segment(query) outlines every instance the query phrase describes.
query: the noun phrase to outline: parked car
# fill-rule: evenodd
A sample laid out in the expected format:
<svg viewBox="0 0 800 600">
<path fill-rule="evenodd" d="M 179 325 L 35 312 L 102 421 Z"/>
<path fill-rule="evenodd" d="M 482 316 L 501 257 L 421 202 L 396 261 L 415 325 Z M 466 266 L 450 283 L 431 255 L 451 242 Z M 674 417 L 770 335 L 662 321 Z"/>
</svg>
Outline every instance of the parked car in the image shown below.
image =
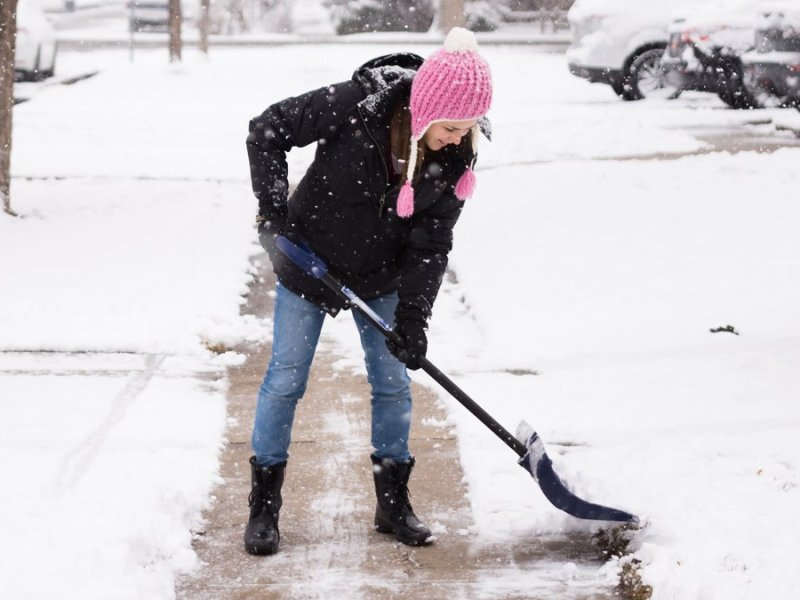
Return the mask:
<svg viewBox="0 0 800 600">
<path fill-rule="evenodd" d="M 625 100 L 636 100 L 648 97 L 674 98 L 680 91 L 665 80 L 660 63 L 667 45 L 669 24 L 675 13 L 710 2 L 712 0 L 638 0 L 634 3 L 627 0 L 575 0 L 567 15 L 573 34 L 573 40 L 567 52 L 569 68 L 574 75 L 610 85 L 615 92 Z"/>
<path fill-rule="evenodd" d="M 376 31 L 398 31 L 427 32 L 432 26 L 435 12 L 433 0 L 347 0 L 331 5 L 331 14 L 335 29 L 338 35 Z"/>
<path fill-rule="evenodd" d="M 488 32 L 497 30 L 503 21 L 503 14 L 500 9 L 500 6 L 492 3 L 487 0 L 473 0 L 464 4 L 465 27 L 474 32 Z"/>
<path fill-rule="evenodd" d="M 131 32 L 166 32 L 169 28 L 169 0 L 130 0 L 127 5 L 129 12 L 129 28 Z M 187 23 L 195 19 L 199 10 L 199 0 L 181 0 L 181 7 L 182 22 Z"/>
<path fill-rule="evenodd" d="M 755 49 L 742 56 L 744 71 L 744 82 L 750 92 L 765 106 L 800 106 L 800 8 L 796 2 L 767 3 L 759 12 L 756 24 Z"/>
<path fill-rule="evenodd" d="M 754 108 L 760 105 L 744 84 L 741 56 L 754 47 L 756 13 L 761 0 L 718 0 L 713 3 L 675 18 L 670 25 L 668 45 L 661 60 L 661 65 L 668 84 L 682 91 L 690 90 L 714 93 L 730 106 L 736 108 Z"/>
<path fill-rule="evenodd" d="M 131 32 L 154 31 L 168 31 L 169 9 L 168 0 L 133 0 L 128 3 L 129 17 L 129 28 Z"/>
<path fill-rule="evenodd" d="M 14 63 L 15 79 L 25 81 L 38 81 L 54 75 L 57 50 L 57 43 L 54 29 L 48 21 L 36 0 L 19 0 L 17 8 L 17 26 L 15 59 Z"/>
</svg>

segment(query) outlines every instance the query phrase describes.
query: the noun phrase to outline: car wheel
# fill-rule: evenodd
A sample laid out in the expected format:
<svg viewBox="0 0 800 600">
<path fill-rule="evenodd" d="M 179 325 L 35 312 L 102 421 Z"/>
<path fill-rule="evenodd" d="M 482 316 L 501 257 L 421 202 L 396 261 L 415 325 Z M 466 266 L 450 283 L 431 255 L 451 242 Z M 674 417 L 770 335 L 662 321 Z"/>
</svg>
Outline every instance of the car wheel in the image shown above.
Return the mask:
<svg viewBox="0 0 800 600">
<path fill-rule="evenodd" d="M 758 98 L 752 94 L 742 85 L 740 88 L 734 91 L 720 91 L 718 95 L 722 101 L 726 103 L 730 107 L 736 109 L 751 109 L 764 108 Z"/>
<path fill-rule="evenodd" d="M 749 109 L 762 108 L 761 104 L 744 83 L 743 70 L 741 60 L 738 56 L 730 55 L 723 55 L 719 52 L 714 55 L 716 59 L 714 66 L 717 76 L 715 88 L 720 99 L 730 107 L 736 109 Z"/>
<path fill-rule="evenodd" d="M 762 90 L 760 90 L 753 94 L 760 107 L 767 108 L 787 108 L 791 103 L 788 98 L 784 96 L 780 96 L 770 92 Z"/>
<path fill-rule="evenodd" d="M 795 104 L 790 97 L 786 95 L 782 95 L 770 81 L 759 85 L 753 88 L 748 88 L 751 96 L 758 108 L 785 108 Z"/>
<path fill-rule="evenodd" d="M 629 70 L 630 74 L 628 78 L 624 98 L 631 100 L 656 98 L 665 99 L 674 99 L 680 94 L 680 89 L 673 86 L 667 82 L 660 64 L 661 58 L 664 52 L 663 48 L 653 48 L 640 53 L 632 62 Z"/>
</svg>

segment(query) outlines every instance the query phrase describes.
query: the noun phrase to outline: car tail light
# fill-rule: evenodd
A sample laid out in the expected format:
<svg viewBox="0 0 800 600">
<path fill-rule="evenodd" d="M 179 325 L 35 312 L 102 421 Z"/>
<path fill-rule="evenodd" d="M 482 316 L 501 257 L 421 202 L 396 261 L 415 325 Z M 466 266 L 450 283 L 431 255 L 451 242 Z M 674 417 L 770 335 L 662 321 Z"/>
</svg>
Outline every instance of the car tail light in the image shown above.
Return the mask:
<svg viewBox="0 0 800 600">
<path fill-rule="evenodd" d="M 699 31 L 694 29 L 690 29 L 683 32 L 681 37 L 681 41 L 687 44 L 689 43 L 704 42 L 708 41 L 710 39 L 708 34 Z"/>
<path fill-rule="evenodd" d="M 796 64 L 792 65 L 787 65 L 788 71 L 796 73 L 800 73 L 800 64 Z"/>
</svg>

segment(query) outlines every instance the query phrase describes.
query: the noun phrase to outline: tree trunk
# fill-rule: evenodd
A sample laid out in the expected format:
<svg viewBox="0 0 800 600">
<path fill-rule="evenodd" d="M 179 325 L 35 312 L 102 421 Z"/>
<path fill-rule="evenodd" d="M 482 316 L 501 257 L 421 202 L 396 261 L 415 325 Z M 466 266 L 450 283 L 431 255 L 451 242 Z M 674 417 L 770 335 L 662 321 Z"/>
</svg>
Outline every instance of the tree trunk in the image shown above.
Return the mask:
<svg viewBox="0 0 800 600">
<path fill-rule="evenodd" d="M 440 0 L 440 6 L 438 22 L 438 27 L 441 32 L 446 34 L 452 27 L 464 27 L 465 23 L 464 6 L 464 0 Z"/>
<path fill-rule="evenodd" d="M 181 27 L 182 23 L 181 0 L 169 0 L 169 18 L 168 22 L 169 30 L 169 58 L 170 62 L 180 62 L 182 58 L 181 54 L 182 50 Z"/>
<path fill-rule="evenodd" d="M 0 199 L 2 199 L 3 211 L 11 215 L 17 216 L 11 208 L 10 185 L 11 181 L 10 170 L 10 162 L 12 143 L 12 128 L 15 48 L 16 44 L 16 14 L 17 0 L 0 0 Z"/>
<path fill-rule="evenodd" d="M 209 43 L 208 40 L 210 25 L 210 0 L 200 0 L 199 42 L 200 49 L 204 54 L 208 54 Z"/>
</svg>

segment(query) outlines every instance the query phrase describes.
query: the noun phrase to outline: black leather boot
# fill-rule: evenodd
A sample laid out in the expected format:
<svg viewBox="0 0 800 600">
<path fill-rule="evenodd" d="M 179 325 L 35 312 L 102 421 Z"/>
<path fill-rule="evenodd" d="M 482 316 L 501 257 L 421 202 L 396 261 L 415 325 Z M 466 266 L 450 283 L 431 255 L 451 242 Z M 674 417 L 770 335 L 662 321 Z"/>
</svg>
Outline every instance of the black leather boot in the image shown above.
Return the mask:
<svg viewBox="0 0 800 600">
<path fill-rule="evenodd" d="M 286 462 L 281 463 L 268 467 L 259 466 L 254 455 L 250 458 L 252 487 L 249 497 L 250 514 L 244 537 L 245 548 L 248 553 L 258 555 L 267 555 L 276 553 L 278 549 L 280 536 L 278 526 L 279 514 L 282 504 L 281 490 L 284 478 Z"/>
<path fill-rule="evenodd" d="M 409 501 L 408 481 L 415 462 L 413 457 L 407 462 L 397 462 L 391 459 L 380 459 L 372 455 L 372 460 L 377 499 L 377 506 L 374 522 L 376 531 L 383 533 L 393 533 L 398 541 L 411 546 L 419 546 L 433 543 L 435 539 L 430 530 L 417 518 Z"/>
</svg>

